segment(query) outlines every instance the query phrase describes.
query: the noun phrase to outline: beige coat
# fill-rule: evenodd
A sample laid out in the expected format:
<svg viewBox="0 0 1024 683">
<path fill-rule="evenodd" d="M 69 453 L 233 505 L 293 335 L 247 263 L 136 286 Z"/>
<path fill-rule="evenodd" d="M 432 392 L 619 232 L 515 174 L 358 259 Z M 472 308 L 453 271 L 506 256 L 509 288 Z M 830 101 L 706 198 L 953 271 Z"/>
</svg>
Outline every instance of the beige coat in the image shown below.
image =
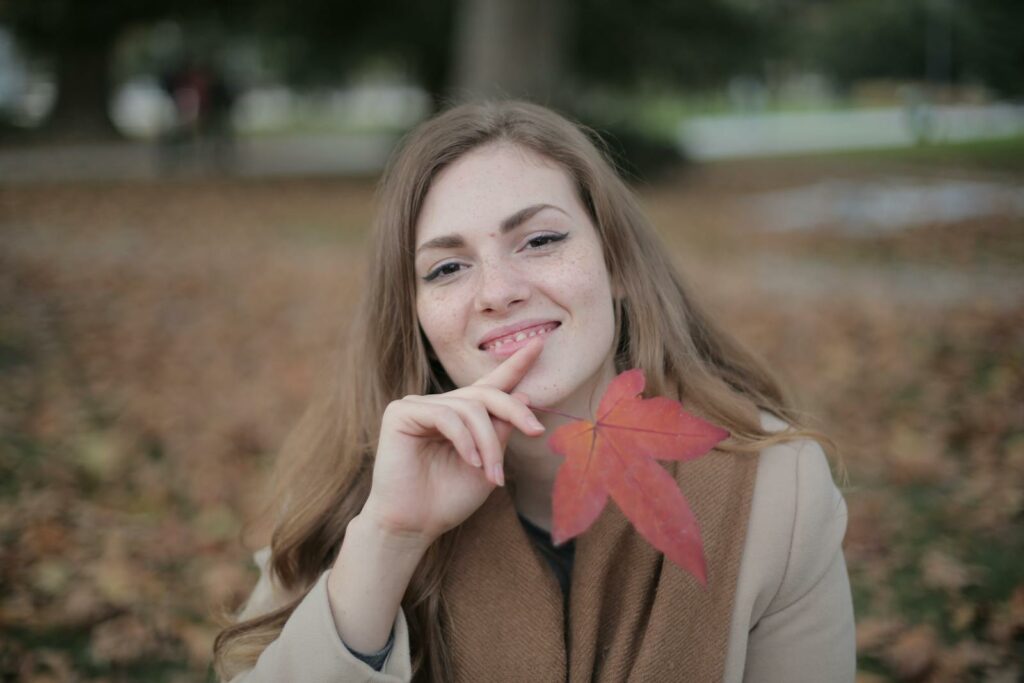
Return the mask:
<svg viewBox="0 0 1024 683">
<path fill-rule="evenodd" d="M 841 545 L 846 527 L 846 504 L 834 484 L 821 447 L 811 440 L 771 446 L 760 454 L 733 608 L 723 679 L 729 683 L 788 681 L 853 681 L 855 674 L 854 620 L 849 583 Z M 379 683 L 411 680 L 408 628 L 402 610 L 396 617 L 393 649 L 381 672 L 377 672 L 350 654 L 337 635 L 327 597 L 325 572 L 288 620 L 279 638 L 266 649 L 253 669 L 234 678 L 231 683 L 257 683 L 298 680 L 316 683 L 359 681 Z M 254 556 L 262 575 L 239 618 L 248 618 L 267 611 L 284 601 L 267 571 L 269 548 L 262 548 Z M 765 428 L 782 429 L 783 423 L 764 413 Z"/>
</svg>

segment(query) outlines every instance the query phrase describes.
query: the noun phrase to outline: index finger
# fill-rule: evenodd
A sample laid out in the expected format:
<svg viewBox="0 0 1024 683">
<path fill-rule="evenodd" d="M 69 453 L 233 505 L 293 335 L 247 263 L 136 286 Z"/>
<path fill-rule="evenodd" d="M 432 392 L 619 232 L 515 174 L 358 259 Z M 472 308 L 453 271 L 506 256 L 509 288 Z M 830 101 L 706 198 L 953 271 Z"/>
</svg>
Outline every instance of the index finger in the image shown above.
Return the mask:
<svg viewBox="0 0 1024 683">
<path fill-rule="evenodd" d="M 536 338 L 524 347 L 520 349 L 500 364 L 493 370 L 472 384 L 476 386 L 491 386 L 510 393 L 522 379 L 539 356 L 544 344 L 542 339 Z"/>
</svg>

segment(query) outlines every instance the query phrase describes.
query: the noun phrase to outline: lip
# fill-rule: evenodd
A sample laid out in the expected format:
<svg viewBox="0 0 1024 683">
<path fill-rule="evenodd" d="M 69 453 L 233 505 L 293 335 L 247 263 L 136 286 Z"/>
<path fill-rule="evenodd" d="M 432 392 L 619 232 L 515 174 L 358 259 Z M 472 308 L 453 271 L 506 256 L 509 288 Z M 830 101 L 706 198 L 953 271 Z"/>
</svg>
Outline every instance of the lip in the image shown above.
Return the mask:
<svg viewBox="0 0 1024 683">
<path fill-rule="evenodd" d="M 560 321 L 551 319 L 534 319 L 530 320 L 526 320 L 496 328 L 488 332 L 486 336 L 479 340 L 478 345 L 478 349 L 482 350 L 486 344 L 497 339 L 526 330 L 544 325 L 555 324 L 557 327 L 561 325 Z"/>
</svg>

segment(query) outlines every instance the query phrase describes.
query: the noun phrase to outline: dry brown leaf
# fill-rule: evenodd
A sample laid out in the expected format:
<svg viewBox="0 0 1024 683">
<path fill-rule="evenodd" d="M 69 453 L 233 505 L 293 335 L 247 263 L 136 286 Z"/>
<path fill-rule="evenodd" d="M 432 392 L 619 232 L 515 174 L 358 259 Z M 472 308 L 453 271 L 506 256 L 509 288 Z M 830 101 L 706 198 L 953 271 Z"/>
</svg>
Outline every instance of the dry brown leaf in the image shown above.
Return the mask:
<svg viewBox="0 0 1024 683">
<path fill-rule="evenodd" d="M 216 636 L 218 629 L 210 625 L 203 625 L 190 623 L 180 625 L 177 631 L 183 641 L 189 660 L 195 664 L 205 665 L 211 662 L 213 642 Z"/>
<path fill-rule="evenodd" d="M 887 476 L 892 483 L 902 486 L 914 484 L 937 484 L 948 480 L 956 474 L 955 462 L 947 456 L 945 442 L 938 433 L 913 430 L 901 424 L 893 426 L 890 436 Z"/>
<path fill-rule="evenodd" d="M 62 611 L 67 624 L 87 624 L 97 619 L 108 610 L 108 605 L 89 582 L 81 581 L 76 581 L 65 596 L 62 606 Z"/>
<path fill-rule="evenodd" d="M 971 639 L 964 639 L 941 651 L 936 669 L 936 677 L 942 680 L 954 681 L 963 680 L 967 677 L 970 670 L 976 668 L 990 668 L 998 664 L 1000 660 L 999 654 L 993 646 L 981 643 Z"/>
<path fill-rule="evenodd" d="M 937 634 L 930 625 L 918 625 L 900 635 L 892 645 L 885 649 L 884 654 L 885 659 L 901 680 L 912 680 L 924 675 L 934 664 L 940 649 L 940 644 Z"/>
<path fill-rule="evenodd" d="M 901 619 L 890 617 L 877 617 L 867 616 L 856 621 L 856 648 L 858 653 L 868 653 L 872 652 L 881 646 L 891 642 L 894 636 L 905 628 L 905 624 Z"/>
<path fill-rule="evenodd" d="M 986 676 L 985 683 L 1019 683 L 1022 679 L 1022 669 L 1020 663 L 1012 663 L 993 671 L 989 672 Z"/>
<path fill-rule="evenodd" d="M 127 560 L 114 558 L 101 560 L 93 564 L 89 569 L 94 584 L 100 595 L 108 602 L 113 605 L 123 607 L 130 607 L 138 603 L 141 597 L 137 579 L 137 572 L 135 566 Z"/>
<path fill-rule="evenodd" d="M 858 671 L 856 675 L 856 683 L 887 683 L 888 679 L 885 677 L 878 674 L 868 672 Z"/>
<path fill-rule="evenodd" d="M 996 642 L 1011 646 L 1024 632 L 1024 584 L 1016 588 L 1007 602 L 997 607 L 994 613 L 988 629 L 990 637 Z"/>
<path fill-rule="evenodd" d="M 924 584 L 930 587 L 954 591 L 958 591 L 974 582 L 974 569 L 964 564 L 955 557 L 938 549 L 934 548 L 927 551 L 921 561 L 922 577 Z"/>
<path fill-rule="evenodd" d="M 217 562 L 203 572 L 201 581 L 206 602 L 210 605 L 211 609 L 218 609 L 223 607 L 234 608 L 245 596 L 241 593 L 249 589 L 249 576 L 242 566 L 235 562 L 228 562 Z"/>
<path fill-rule="evenodd" d="M 59 650 L 48 648 L 41 648 L 32 651 L 22 662 L 19 680 L 35 683 L 63 683 L 74 679 L 74 674 L 70 657 L 68 653 Z"/>
<path fill-rule="evenodd" d="M 93 629 L 89 646 L 90 654 L 94 660 L 101 663 L 122 664 L 145 659 L 156 649 L 157 640 L 149 627 L 134 615 L 124 615 L 103 622 Z"/>
<path fill-rule="evenodd" d="M 978 614 L 978 606 L 971 602 L 965 600 L 957 601 L 952 604 L 952 613 L 950 621 L 952 627 L 955 631 L 962 632 L 967 630 L 974 622 Z"/>
</svg>

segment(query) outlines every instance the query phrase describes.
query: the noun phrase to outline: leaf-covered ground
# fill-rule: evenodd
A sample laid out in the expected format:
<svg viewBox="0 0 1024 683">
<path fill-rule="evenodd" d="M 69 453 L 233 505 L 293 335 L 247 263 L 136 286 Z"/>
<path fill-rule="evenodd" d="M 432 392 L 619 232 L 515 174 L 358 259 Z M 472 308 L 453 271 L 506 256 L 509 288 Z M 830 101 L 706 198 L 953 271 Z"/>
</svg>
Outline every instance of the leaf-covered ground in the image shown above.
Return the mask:
<svg viewBox="0 0 1024 683">
<path fill-rule="evenodd" d="M 362 242 L 372 214 L 372 184 L 345 180 L 230 181 L 210 179 L 128 184 L 37 185 L 0 189 L 0 681 L 194 681 L 207 679 L 216 612 L 243 599 L 256 577 L 247 553 L 267 539 L 257 528 L 241 543 L 242 525 L 259 510 L 268 465 L 338 344 L 368 268 Z M 693 287 L 729 328 L 778 368 L 818 426 L 840 442 L 850 519 L 845 551 L 854 587 L 862 680 L 1019 680 L 1024 633 L 1024 352 L 1024 218 L 1007 215 L 920 226 L 883 236 L 858 237 L 827 229 L 796 233 L 763 232 L 749 196 L 827 178 L 868 179 L 908 173 L 935 178 L 935 168 L 899 168 L 896 160 L 734 163 L 691 172 L 644 191 L 644 200 Z"/>
</svg>

